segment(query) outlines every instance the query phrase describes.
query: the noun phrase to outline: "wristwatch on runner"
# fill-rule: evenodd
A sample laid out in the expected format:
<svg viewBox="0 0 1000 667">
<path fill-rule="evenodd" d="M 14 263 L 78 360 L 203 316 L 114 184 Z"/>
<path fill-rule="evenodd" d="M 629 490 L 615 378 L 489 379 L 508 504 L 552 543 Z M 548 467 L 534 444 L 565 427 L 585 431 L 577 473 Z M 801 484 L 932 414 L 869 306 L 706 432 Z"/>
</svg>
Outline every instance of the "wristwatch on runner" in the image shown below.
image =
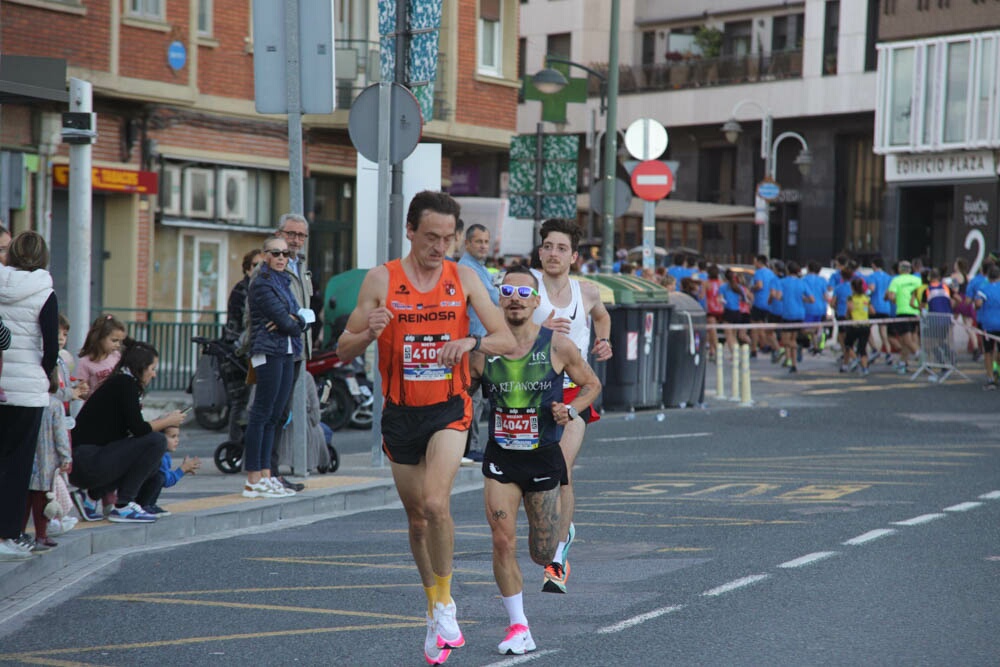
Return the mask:
<svg viewBox="0 0 1000 667">
<path fill-rule="evenodd" d="M 570 420 L 577 418 L 579 414 L 575 407 L 567 403 L 567 413 Z"/>
</svg>

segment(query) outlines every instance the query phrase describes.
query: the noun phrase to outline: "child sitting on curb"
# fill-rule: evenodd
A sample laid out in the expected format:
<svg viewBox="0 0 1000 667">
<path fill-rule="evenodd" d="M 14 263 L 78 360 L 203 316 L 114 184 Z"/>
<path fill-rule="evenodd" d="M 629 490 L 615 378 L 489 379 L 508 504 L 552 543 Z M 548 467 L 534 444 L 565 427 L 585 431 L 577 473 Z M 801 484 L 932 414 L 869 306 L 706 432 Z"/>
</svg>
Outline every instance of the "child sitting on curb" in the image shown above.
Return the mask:
<svg viewBox="0 0 1000 667">
<path fill-rule="evenodd" d="M 170 516 L 170 512 L 158 506 L 157 502 L 162 489 L 176 485 L 185 474 L 195 474 L 202 464 L 197 456 L 192 458 L 185 456 L 180 465 L 176 469 L 172 469 L 172 463 L 171 452 L 178 450 L 180 429 L 174 425 L 164 429 L 163 433 L 167 441 L 167 452 L 163 455 L 159 469 L 142 485 L 137 496 L 136 501 L 146 513 L 161 517 Z"/>
</svg>

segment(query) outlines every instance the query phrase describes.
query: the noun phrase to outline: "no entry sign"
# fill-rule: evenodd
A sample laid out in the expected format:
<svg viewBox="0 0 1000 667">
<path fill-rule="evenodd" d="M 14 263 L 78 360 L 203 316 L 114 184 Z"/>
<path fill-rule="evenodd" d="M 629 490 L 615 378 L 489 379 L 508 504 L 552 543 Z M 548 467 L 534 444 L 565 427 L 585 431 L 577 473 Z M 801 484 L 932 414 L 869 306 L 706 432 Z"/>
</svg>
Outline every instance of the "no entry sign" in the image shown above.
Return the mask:
<svg viewBox="0 0 1000 667">
<path fill-rule="evenodd" d="M 646 201 L 658 201 L 664 198 L 673 190 L 674 178 L 670 169 L 664 162 L 656 160 L 648 160 L 641 163 L 634 168 L 631 175 L 631 182 L 632 188 L 636 195 Z"/>
</svg>

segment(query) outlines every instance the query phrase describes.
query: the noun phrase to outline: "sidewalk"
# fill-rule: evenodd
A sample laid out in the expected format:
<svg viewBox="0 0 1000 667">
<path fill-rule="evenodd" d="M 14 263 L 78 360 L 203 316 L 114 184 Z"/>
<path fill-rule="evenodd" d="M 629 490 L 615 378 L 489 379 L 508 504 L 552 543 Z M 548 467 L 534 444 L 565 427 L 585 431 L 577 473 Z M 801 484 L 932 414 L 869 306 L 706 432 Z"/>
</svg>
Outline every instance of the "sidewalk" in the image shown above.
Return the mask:
<svg viewBox="0 0 1000 667">
<path fill-rule="evenodd" d="M 388 464 L 382 468 L 371 467 L 371 453 L 342 455 L 340 467 L 336 474 L 310 476 L 305 480 L 293 478 L 306 484 L 306 489 L 293 497 L 282 499 L 247 499 L 240 494 L 236 476 L 212 474 L 186 476 L 183 483 L 186 499 L 172 502 L 168 494 L 161 498 L 161 505 L 173 514 L 149 524 L 117 524 L 106 521 L 80 523 L 68 533 L 54 537 L 58 546 L 29 560 L 17 562 L 0 562 L 0 623 L 4 621 L 6 611 L 36 594 L 43 581 L 47 589 L 77 576 L 78 566 L 87 558 L 138 547 L 166 546 L 190 538 L 212 536 L 224 531 L 276 524 L 286 521 L 323 518 L 341 513 L 385 507 L 399 503 Z M 478 467 L 461 467 L 455 482 L 455 492 L 466 491 L 482 485 L 482 474 Z M 148 407 L 158 410 L 166 406 L 150 399 Z M 174 399 L 170 396 L 164 396 L 164 404 Z M 179 393 L 188 401 L 189 395 Z"/>
</svg>

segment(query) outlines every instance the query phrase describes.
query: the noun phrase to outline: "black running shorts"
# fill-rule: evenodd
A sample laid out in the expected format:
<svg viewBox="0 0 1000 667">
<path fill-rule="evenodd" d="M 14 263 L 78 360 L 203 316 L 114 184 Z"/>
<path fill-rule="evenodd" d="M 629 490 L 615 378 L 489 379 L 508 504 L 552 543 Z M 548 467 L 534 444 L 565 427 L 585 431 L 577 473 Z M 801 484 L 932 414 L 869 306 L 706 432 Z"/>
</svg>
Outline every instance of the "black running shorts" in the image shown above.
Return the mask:
<svg viewBox="0 0 1000 667">
<path fill-rule="evenodd" d="M 417 465 L 425 455 L 430 438 L 439 431 L 450 429 L 460 431 L 468 431 L 471 421 L 471 398 L 466 394 L 459 394 L 444 402 L 426 406 L 412 407 L 387 402 L 384 407 L 382 421 L 383 450 L 393 463 Z"/>
<path fill-rule="evenodd" d="M 569 484 L 565 461 L 560 447 L 556 444 L 544 446 L 533 450 L 506 450 L 491 440 L 487 445 L 483 458 L 482 471 L 485 477 L 504 483 L 517 484 L 523 493 L 548 491 L 560 485 Z"/>
</svg>

